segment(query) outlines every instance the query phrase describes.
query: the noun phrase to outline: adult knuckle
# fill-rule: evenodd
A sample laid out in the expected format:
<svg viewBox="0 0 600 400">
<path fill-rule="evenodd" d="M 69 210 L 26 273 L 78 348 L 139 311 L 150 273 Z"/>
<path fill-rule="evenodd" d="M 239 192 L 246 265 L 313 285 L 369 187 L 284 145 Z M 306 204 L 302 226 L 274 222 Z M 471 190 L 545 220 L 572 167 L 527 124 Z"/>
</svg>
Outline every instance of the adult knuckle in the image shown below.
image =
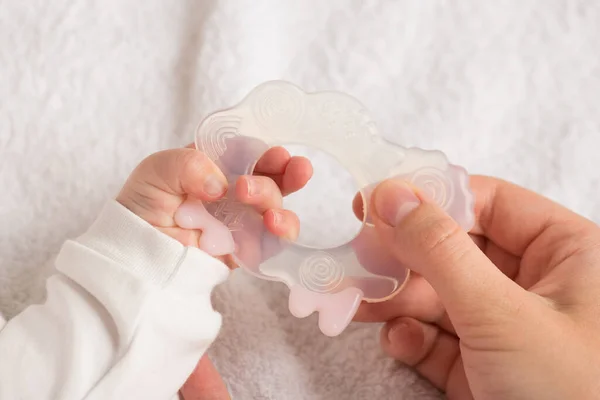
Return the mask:
<svg viewBox="0 0 600 400">
<path fill-rule="evenodd" d="M 432 256 L 454 254 L 460 249 L 461 237 L 461 229 L 452 219 L 438 215 L 432 215 L 423 219 L 417 235 L 418 246 Z"/>
</svg>

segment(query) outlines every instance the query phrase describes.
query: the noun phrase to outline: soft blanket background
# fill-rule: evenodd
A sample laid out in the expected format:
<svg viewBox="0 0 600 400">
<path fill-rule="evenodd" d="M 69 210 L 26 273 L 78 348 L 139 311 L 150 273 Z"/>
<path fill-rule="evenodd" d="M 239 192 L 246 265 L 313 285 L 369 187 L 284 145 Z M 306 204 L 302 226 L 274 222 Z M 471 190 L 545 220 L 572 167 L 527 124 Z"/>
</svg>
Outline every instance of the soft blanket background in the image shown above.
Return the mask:
<svg viewBox="0 0 600 400">
<path fill-rule="evenodd" d="M 598 149 L 600 142 L 600 3 L 593 0 L 418 1 L 352 0 L 239 0 L 235 1 L 91 0 L 0 0 L 0 310 L 11 318 L 28 304 L 44 299 L 44 280 L 51 271 L 51 261 L 65 239 L 81 233 L 91 222 L 104 201 L 114 195 L 134 165 L 152 151 L 189 143 L 197 121 L 214 109 L 234 104 L 255 85 L 269 79 L 287 79 L 309 90 L 337 89 L 351 93 L 370 109 L 384 135 L 402 144 L 441 149 L 470 172 L 497 175 L 541 192 L 600 222 Z M 315 319 L 295 320 L 287 311 L 287 289 L 237 273 L 215 295 L 215 306 L 224 313 L 224 329 L 210 353 L 236 399 L 435 399 L 441 395 L 405 367 L 396 365 L 381 354 L 378 345 L 378 326 L 357 324 L 332 340 L 319 334 Z"/>
</svg>

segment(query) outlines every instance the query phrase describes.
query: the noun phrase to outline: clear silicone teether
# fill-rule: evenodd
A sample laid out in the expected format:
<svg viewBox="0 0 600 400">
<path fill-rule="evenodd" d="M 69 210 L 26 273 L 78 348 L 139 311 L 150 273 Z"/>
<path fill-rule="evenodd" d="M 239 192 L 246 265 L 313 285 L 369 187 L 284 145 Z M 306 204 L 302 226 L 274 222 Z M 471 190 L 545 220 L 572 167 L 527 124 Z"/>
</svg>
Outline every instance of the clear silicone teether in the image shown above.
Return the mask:
<svg viewBox="0 0 600 400">
<path fill-rule="evenodd" d="M 232 108 L 212 114 L 201 123 L 196 133 L 196 147 L 208 155 L 224 172 L 230 184 L 229 193 L 233 196 L 235 182 L 240 175 L 251 174 L 256 163 L 270 146 L 299 144 L 317 148 L 330 154 L 351 173 L 361 189 L 363 204 L 368 205 L 369 188 L 387 178 L 398 176 L 418 187 L 458 222 L 463 229 L 469 230 L 474 223 L 473 198 L 468 185 L 468 175 L 463 168 L 450 164 L 442 152 L 403 147 L 392 144 L 378 135 L 375 125 L 362 105 L 350 96 L 335 92 L 306 93 L 294 85 L 280 81 L 271 81 L 258 86 L 240 103 Z M 186 203 L 176 215 L 178 225 L 193 229 L 195 220 L 213 239 L 212 248 L 219 241 L 233 240 L 235 244 L 234 260 L 242 267 L 259 278 L 283 282 L 290 288 L 289 309 L 296 317 L 305 317 L 317 311 L 319 315 L 319 327 L 324 334 L 334 336 L 342 332 L 352 319 L 361 301 L 374 302 L 384 301 L 397 293 L 408 279 L 408 270 L 398 263 L 380 243 L 371 224 L 367 207 L 360 232 L 347 243 L 331 249 L 314 249 L 280 239 L 264 229 L 261 214 L 228 196 L 220 201 L 204 205 L 209 214 L 228 228 L 231 238 L 222 227 L 214 227 L 214 218 L 202 218 L 206 213 L 201 204 Z"/>
</svg>

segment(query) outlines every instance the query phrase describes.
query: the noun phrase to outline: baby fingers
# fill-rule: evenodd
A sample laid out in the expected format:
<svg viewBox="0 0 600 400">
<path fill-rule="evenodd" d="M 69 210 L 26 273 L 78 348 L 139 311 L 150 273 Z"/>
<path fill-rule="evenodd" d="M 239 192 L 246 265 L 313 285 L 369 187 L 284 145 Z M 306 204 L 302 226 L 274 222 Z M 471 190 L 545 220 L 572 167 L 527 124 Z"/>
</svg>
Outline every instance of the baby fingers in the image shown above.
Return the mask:
<svg viewBox="0 0 600 400">
<path fill-rule="evenodd" d="M 299 233 L 300 223 L 296 214 L 291 211 L 282 209 L 270 209 L 263 214 L 265 227 L 274 235 L 285 238 L 291 241 L 297 240 Z"/>
<path fill-rule="evenodd" d="M 297 239 L 299 232 L 299 219 L 292 211 L 281 209 L 283 200 L 281 192 L 276 182 L 270 178 L 262 176 L 243 176 L 238 179 L 236 186 L 236 198 L 243 203 L 254 206 L 263 216 L 265 226 L 272 234 L 292 240 Z"/>
<path fill-rule="evenodd" d="M 283 201 L 281 191 L 275 182 L 270 178 L 262 176 L 241 176 L 238 180 L 236 186 L 236 198 L 242 203 L 254 206 L 258 211 L 262 213 L 269 209 L 281 208 Z"/>
<path fill-rule="evenodd" d="M 188 196 L 206 201 L 214 201 L 222 197 L 227 189 L 227 181 L 224 175 L 212 161 L 203 153 L 190 149 L 185 148 L 161 151 L 150 156 L 143 160 L 132 173 L 117 197 L 117 201 L 134 213 L 151 224 L 158 227 L 172 227 L 174 223 L 173 216 L 176 210 Z"/>
<path fill-rule="evenodd" d="M 266 152 L 257 163 L 254 170 L 254 175 L 266 176 L 272 179 L 277 185 L 284 196 L 296 192 L 305 186 L 312 176 L 313 172 L 312 165 L 309 159 L 299 156 L 292 157 L 287 150 L 282 147 L 273 147 Z"/>
<path fill-rule="evenodd" d="M 143 160 L 132 176 L 148 185 L 173 195 L 190 195 L 205 200 L 214 200 L 220 198 L 225 192 L 227 188 L 226 178 L 216 165 L 203 153 L 189 149 L 173 149 L 156 153 Z"/>
</svg>

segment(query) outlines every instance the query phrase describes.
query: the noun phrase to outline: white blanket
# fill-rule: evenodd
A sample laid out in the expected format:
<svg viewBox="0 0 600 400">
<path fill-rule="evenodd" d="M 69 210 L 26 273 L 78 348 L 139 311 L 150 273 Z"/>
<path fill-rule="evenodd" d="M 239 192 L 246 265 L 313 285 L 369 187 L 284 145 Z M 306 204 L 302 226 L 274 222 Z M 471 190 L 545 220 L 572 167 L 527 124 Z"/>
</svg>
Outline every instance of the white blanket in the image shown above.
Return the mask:
<svg viewBox="0 0 600 400">
<path fill-rule="evenodd" d="M 64 240 L 85 230 L 107 198 L 114 195 L 136 163 L 152 151 L 189 143 L 198 120 L 213 110 L 234 104 L 255 85 L 269 79 L 287 79 L 309 90 L 337 89 L 354 95 L 370 109 L 384 135 L 404 145 L 440 149 L 471 172 L 496 175 L 535 189 L 600 222 L 598 150 L 600 143 L 600 3 L 593 0 L 436 1 L 334 0 L 141 1 L 131 0 L 0 0 L 0 303 L 0 308 L 9 318 L 44 295 L 44 280 L 51 271 L 51 260 Z M 440 394 L 410 370 L 385 358 L 378 347 L 378 326 L 354 324 L 338 338 L 326 338 L 319 333 L 314 316 L 300 321 L 288 315 L 286 287 L 237 273 L 215 296 L 216 307 L 225 314 L 223 332 L 210 353 L 236 399 L 434 399 Z"/>
</svg>

